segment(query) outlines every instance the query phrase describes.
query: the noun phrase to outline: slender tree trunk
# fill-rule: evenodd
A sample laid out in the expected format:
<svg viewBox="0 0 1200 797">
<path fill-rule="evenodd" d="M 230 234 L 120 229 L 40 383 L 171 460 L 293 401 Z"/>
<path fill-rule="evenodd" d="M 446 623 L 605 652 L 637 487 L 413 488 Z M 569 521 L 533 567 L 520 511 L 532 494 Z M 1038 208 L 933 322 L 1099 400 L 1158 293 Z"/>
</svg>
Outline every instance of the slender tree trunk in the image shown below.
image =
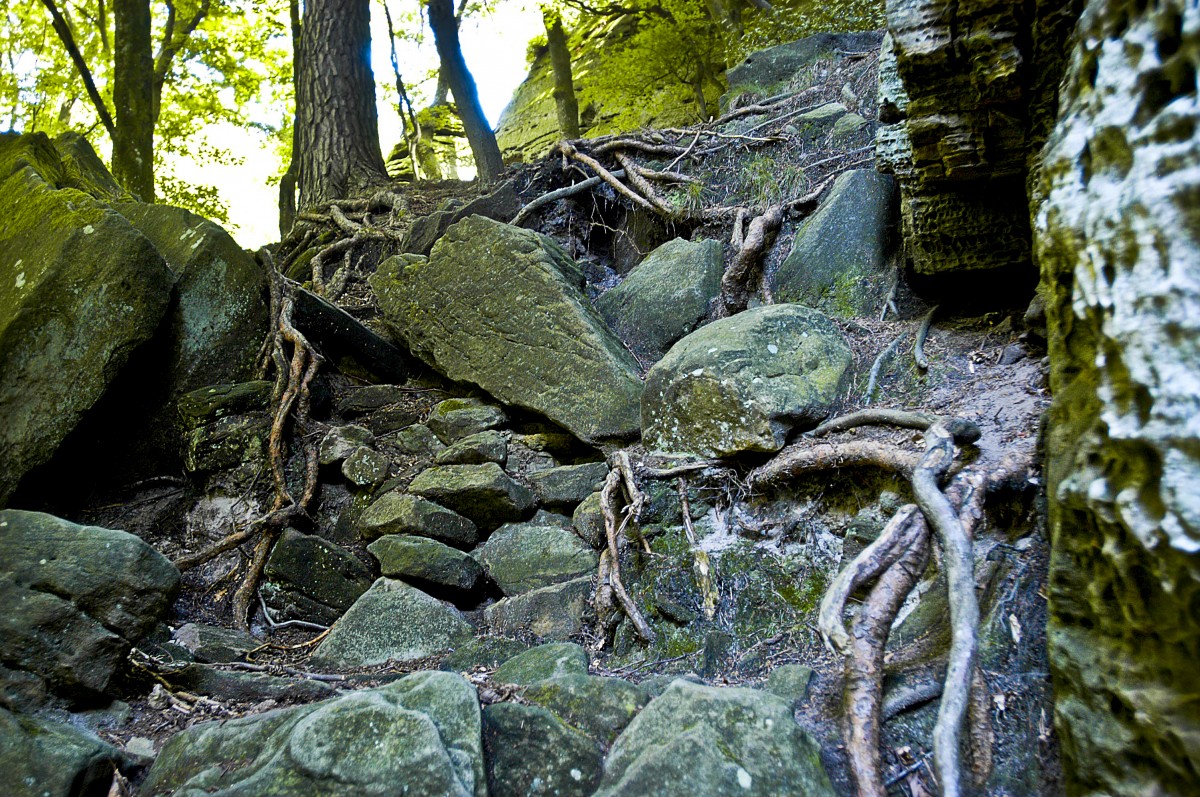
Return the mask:
<svg viewBox="0 0 1200 797">
<path fill-rule="evenodd" d="M 559 13 L 543 7 L 543 15 L 554 82 L 553 92 L 560 132 L 564 139 L 579 139 L 580 133 L 578 102 L 574 91 L 571 60 L 566 38 Z"/>
<path fill-rule="evenodd" d="M 279 226 L 281 238 L 287 237 L 295 222 L 298 158 L 297 113 L 293 112 L 292 143 L 291 154 L 287 170 L 280 180 L 278 208 L 279 212 Z M 293 75 L 292 79 L 294 96 L 298 93 L 299 79 L 298 74 L 302 63 L 299 56 L 300 52 L 301 29 L 299 0 L 289 0 L 289 18 L 293 56 Z"/>
<path fill-rule="evenodd" d="M 113 102 L 115 110 L 115 134 L 113 142 L 113 173 L 118 183 L 145 202 L 154 202 L 153 149 L 154 121 L 153 62 L 149 0 L 114 0 L 112 7 L 115 29 Z"/>
<path fill-rule="evenodd" d="M 443 74 L 454 97 L 476 165 L 481 183 L 488 184 L 498 181 L 504 170 L 502 158 L 494 135 L 482 111 L 476 86 L 463 58 L 452 0 L 429 0 L 428 9 L 430 27 L 433 32 Z"/>
<path fill-rule="evenodd" d="M 301 66 L 298 71 L 297 104 L 297 134 L 299 173 L 299 206 L 305 209 L 347 196 L 372 184 L 386 182 L 387 178 L 379 143 L 374 79 L 368 60 L 370 39 L 369 20 L 369 0 L 307 0 L 301 36 Z"/>
</svg>

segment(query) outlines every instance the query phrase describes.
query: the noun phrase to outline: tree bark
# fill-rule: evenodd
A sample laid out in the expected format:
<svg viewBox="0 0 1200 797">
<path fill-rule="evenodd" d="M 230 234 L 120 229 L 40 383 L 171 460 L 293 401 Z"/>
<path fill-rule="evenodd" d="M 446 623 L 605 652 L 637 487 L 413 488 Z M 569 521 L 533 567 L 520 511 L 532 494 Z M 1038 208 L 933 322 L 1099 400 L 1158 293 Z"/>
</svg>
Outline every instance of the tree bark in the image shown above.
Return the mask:
<svg viewBox="0 0 1200 797">
<path fill-rule="evenodd" d="M 287 170 L 280 180 L 278 207 L 279 213 L 279 227 L 281 238 L 286 238 L 294 224 L 296 213 L 296 192 L 298 180 L 298 159 L 297 113 L 293 111 L 292 148 Z M 298 93 L 299 88 L 300 50 L 301 28 L 299 0 L 289 0 L 289 23 L 293 57 L 293 66 L 292 81 L 294 94 Z"/>
<path fill-rule="evenodd" d="M 481 184 L 489 184 L 498 181 L 504 170 L 502 158 L 494 135 L 482 111 L 476 86 L 463 57 L 458 34 L 458 28 L 451 0 L 430 0 L 428 5 L 429 23 L 433 32 L 443 74 L 454 97 L 475 160 Z"/>
<path fill-rule="evenodd" d="M 563 138 L 577 140 L 580 136 L 579 113 L 577 98 L 574 91 L 571 60 L 566 37 L 559 13 L 543 7 L 543 15 L 554 82 L 553 92 L 560 132 Z"/>
<path fill-rule="evenodd" d="M 115 0 L 112 7 L 115 29 L 113 102 L 115 109 L 115 134 L 113 142 L 113 174 L 120 184 L 144 202 L 154 202 L 153 149 L 154 122 L 153 59 L 149 0 Z"/>
<path fill-rule="evenodd" d="M 369 17 L 369 0 L 308 0 L 301 35 L 301 63 L 297 73 L 297 134 L 299 174 L 299 204 L 301 211 L 347 196 L 351 193 L 387 180 L 379 141 L 374 79 L 368 58 L 370 40 Z"/>
</svg>

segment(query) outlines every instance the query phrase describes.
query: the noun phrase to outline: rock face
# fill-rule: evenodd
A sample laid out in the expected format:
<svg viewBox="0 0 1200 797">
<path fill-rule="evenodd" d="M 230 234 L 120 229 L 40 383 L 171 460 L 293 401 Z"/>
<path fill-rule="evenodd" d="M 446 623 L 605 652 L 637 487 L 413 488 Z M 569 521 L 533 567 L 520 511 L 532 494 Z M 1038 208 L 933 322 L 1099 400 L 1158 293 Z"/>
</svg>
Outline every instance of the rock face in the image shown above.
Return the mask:
<svg viewBox="0 0 1200 797">
<path fill-rule="evenodd" d="M 53 690 L 70 696 L 104 694 L 131 646 L 164 616 L 179 588 L 180 575 L 172 564 L 140 539 L 123 531 L 81 526 L 42 513 L 6 510 L 0 512 L 0 605 L 7 607 L 0 615 L 0 658 L 8 673 L 18 670 L 37 675 Z"/>
<path fill-rule="evenodd" d="M 665 452 L 721 457 L 749 451 L 774 452 L 782 447 L 789 429 L 814 425 L 827 415 L 844 385 L 852 359 L 848 345 L 831 321 L 820 313 L 796 304 L 758 307 L 708 325 L 684 338 L 649 372 L 642 402 L 643 439 L 647 447 Z"/>
<path fill-rule="evenodd" d="M 856 170 L 843 173 L 835 182 L 827 198 L 797 234 L 790 253 L 768 279 L 776 301 L 800 303 L 840 317 L 855 316 L 875 308 L 887 289 L 885 267 L 895 242 L 898 217 L 898 198 L 894 179 L 871 170 Z"/>
<path fill-rule="evenodd" d="M 1095 0 L 1087 5 L 1063 90 L 1062 116 L 1046 149 L 1043 183 L 1046 198 L 1036 218 L 1037 248 L 1048 320 L 1053 394 L 1047 450 L 1051 540 L 1049 644 L 1068 793 L 1125 795 L 1194 792 L 1200 760 L 1195 697 L 1200 691 L 1198 602 L 1200 598 L 1200 374 L 1200 252 L 1198 103 L 1195 70 L 1200 31 L 1194 5 L 1180 0 L 1147 5 Z"/>
<path fill-rule="evenodd" d="M 1004 0 L 961 3 L 956 0 L 897 0 L 887 5 L 888 32 L 880 60 L 880 120 L 885 123 L 877 133 L 877 152 L 881 170 L 894 174 L 900 183 L 902 220 L 906 244 L 918 274 L 934 274 L 1012 268 L 1023 275 L 1030 273 L 1031 249 L 1026 183 L 1030 169 L 1037 170 L 1036 153 L 1053 105 L 1067 40 L 1081 0 L 1017 4 Z"/>
<path fill-rule="evenodd" d="M 655 363 L 664 356 L 672 344 L 697 327 L 707 314 L 709 303 L 719 292 L 723 266 L 723 245 L 715 240 L 691 241 L 677 238 L 657 248 L 632 270 L 621 284 L 601 295 L 596 302 L 596 307 L 609 325 L 639 358 L 648 363 Z"/>
<path fill-rule="evenodd" d="M 747 689 L 715 688 L 677 680 L 637 716 L 614 743 L 605 764 L 604 776 L 596 797 L 639 794 L 703 796 L 742 795 L 817 797 L 834 793 L 821 765 L 817 745 L 795 724 L 789 704 L 771 694 Z"/>
<path fill-rule="evenodd" d="M 112 381 L 133 350 L 153 335 L 168 305 L 175 277 L 151 242 L 108 206 L 68 186 L 67 169 L 44 134 L 4 135 L 0 137 L 0 292 L 0 415 L 5 421 L 0 428 L 0 506 L 4 505 L 25 473 L 46 461 Z"/>
<path fill-rule="evenodd" d="M 334 797 L 395 794 L 432 797 L 484 797 L 487 793 L 482 751 L 480 710 L 475 690 L 457 674 L 421 671 L 382 688 L 357 691 L 329 701 L 229 720 L 198 725 L 174 736 L 159 755 L 144 784 L 145 793 L 179 795 L 218 792 L 223 795 L 288 797 L 319 794 Z"/>
<path fill-rule="evenodd" d="M 587 442 L 633 436 L 638 430 L 637 402 L 642 391 L 635 361 L 591 308 L 578 285 L 578 268 L 557 245 L 544 236 L 475 216 L 451 226 L 425 262 L 394 258 L 384 262 L 370 281 L 388 327 L 421 359 L 451 379 L 475 384 L 503 402 L 538 412 Z"/>
</svg>

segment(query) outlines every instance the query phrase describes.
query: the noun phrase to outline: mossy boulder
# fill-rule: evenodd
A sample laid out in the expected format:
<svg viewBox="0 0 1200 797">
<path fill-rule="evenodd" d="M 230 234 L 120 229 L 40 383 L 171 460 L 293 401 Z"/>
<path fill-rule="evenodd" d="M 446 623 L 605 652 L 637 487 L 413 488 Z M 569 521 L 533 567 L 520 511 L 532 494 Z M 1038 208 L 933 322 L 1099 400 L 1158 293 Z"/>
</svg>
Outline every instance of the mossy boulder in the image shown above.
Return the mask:
<svg viewBox="0 0 1200 797">
<path fill-rule="evenodd" d="M 577 535 L 594 549 L 598 549 L 604 546 L 606 542 L 606 533 L 601 505 L 601 493 L 597 491 L 588 495 L 575 509 L 572 515 L 572 527 Z"/>
<path fill-rule="evenodd" d="M 419 585 L 428 584 L 466 592 L 474 589 L 483 576 L 483 570 L 477 561 L 468 554 L 433 540 L 403 535 L 385 535 L 369 545 L 368 549 L 379 561 L 381 575 L 391 578 L 399 578 Z"/>
<path fill-rule="evenodd" d="M 569 675 L 586 675 L 588 671 L 588 660 L 586 651 L 578 644 L 566 642 L 556 642 L 540 645 L 530 649 L 510 659 L 497 669 L 492 678 L 495 682 L 518 685 L 525 685 L 551 678 Z"/>
<path fill-rule="evenodd" d="M 493 462 L 503 468 L 507 461 L 508 448 L 507 439 L 504 433 L 494 430 L 488 430 L 462 438 L 436 456 L 435 463 L 440 465 L 455 464 L 482 464 Z"/>
<path fill-rule="evenodd" d="M 147 793 L 179 796 L 215 792 L 232 797 L 298 797 L 317 794 L 338 797 L 403 793 L 415 797 L 485 797 L 487 790 L 482 753 L 480 712 L 475 690 L 459 675 L 441 672 L 417 672 L 384 687 L 354 692 L 319 703 L 194 726 L 172 737 L 159 755 L 143 787 Z"/>
<path fill-rule="evenodd" d="M 583 673 L 575 673 L 556 676 L 529 684 L 521 690 L 522 697 L 532 703 L 551 710 L 566 723 L 581 731 L 607 748 L 650 700 L 649 694 L 641 687 L 619 678 L 594 676 Z"/>
<path fill-rule="evenodd" d="M 527 488 L 513 480 L 495 462 L 479 465 L 452 465 L 431 467 L 421 472 L 409 485 L 409 492 L 438 503 L 466 517 L 486 532 L 505 522 L 519 520 L 534 504 L 533 494 Z"/>
<path fill-rule="evenodd" d="M 570 531 L 559 526 L 518 523 L 504 525 L 493 533 L 479 551 L 478 557 L 490 576 L 506 595 L 515 595 L 575 578 L 593 572 L 599 563 L 595 552 Z"/>
<path fill-rule="evenodd" d="M 583 616 L 591 589 L 591 577 L 583 577 L 503 599 L 485 608 L 484 620 L 488 628 L 500 635 L 548 640 L 567 640 L 583 631 Z"/>
<path fill-rule="evenodd" d="M 577 465 L 552 468 L 528 474 L 528 478 L 540 506 L 572 509 L 601 487 L 610 470 L 604 461 Z"/>
<path fill-rule="evenodd" d="M 558 797 L 589 797 L 599 782 L 602 773 L 603 751 L 595 741 L 567 724 L 545 708 L 513 703 L 495 703 L 483 709 L 483 740 L 486 757 L 490 797 L 527 797 L 531 795 L 554 795 Z"/>
<path fill-rule="evenodd" d="M 425 424 L 438 436 L 443 443 L 448 445 L 462 438 L 502 426 L 507 420 L 507 416 L 503 409 L 477 398 L 453 398 L 441 402 L 434 406 Z"/>
<path fill-rule="evenodd" d="M 630 794 L 653 794 L 665 797 L 725 797 L 729 795 L 758 795 L 774 797 L 831 797 L 835 793 L 821 764 L 818 746 L 794 721 L 789 703 L 773 695 L 752 689 L 712 687 L 676 680 L 635 718 L 615 742 L 606 761 L 604 777 L 596 797 L 615 797 Z"/>
<path fill-rule="evenodd" d="M 43 679 L 51 689 L 65 695 L 89 697 L 105 692 L 124 663 L 130 647 L 164 617 L 180 587 L 180 574 L 168 560 L 136 536 L 126 532 L 76 524 L 42 513 L 3 509 L 0 513 L 0 606 L 0 658 L 7 674 L 22 671 Z"/>
<path fill-rule="evenodd" d="M 677 238 L 658 247 L 633 269 L 622 283 L 598 297 L 596 306 L 603 318 L 634 353 L 646 363 L 654 363 L 661 359 L 675 342 L 696 328 L 707 314 L 710 302 L 719 293 L 723 267 L 724 246 L 716 240 L 689 241 Z"/>
<path fill-rule="evenodd" d="M 642 390 L 636 363 L 591 307 L 572 276 L 579 269 L 556 243 L 536 233 L 474 216 L 453 225 L 424 262 L 394 258 L 384 262 L 371 280 L 386 325 L 412 352 L 448 378 L 477 385 L 502 402 L 540 413 L 585 441 L 632 437 L 638 430 L 637 404 Z"/>
<path fill-rule="evenodd" d="M 288 528 L 273 549 L 264 570 L 267 582 L 263 590 L 268 602 L 284 616 L 321 623 L 331 623 L 352 606 L 374 581 L 371 568 L 345 549 L 316 535 L 307 535 Z"/>
<path fill-rule="evenodd" d="M 778 301 L 800 303 L 839 317 L 851 317 L 875 310 L 887 289 L 885 267 L 891 254 L 899 221 L 898 192 L 894 178 L 866 169 L 846 172 L 837 178 L 829 194 L 817 211 L 798 232 L 788 256 L 768 278 L 772 292 Z"/>
<path fill-rule="evenodd" d="M 73 797 L 77 795 L 108 794 L 115 769 L 130 777 L 146 765 L 133 756 L 68 724 L 14 714 L 0 707 L 0 770 L 3 774 L 4 792 L 9 797 Z"/>
<path fill-rule="evenodd" d="M 407 534 L 435 539 L 452 545 L 465 546 L 473 545 L 479 538 L 478 528 L 472 521 L 440 505 L 417 496 L 397 491 L 390 491 L 379 497 L 356 520 L 355 527 L 359 536 L 368 541 L 385 535 L 398 534 Z"/>
<path fill-rule="evenodd" d="M 0 505 L 4 505 L 25 473 L 50 459 L 56 448 L 106 390 L 136 348 L 153 337 L 168 306 L 175 277 L 152 243 L 123 217 L 83 192 L 66 187 L 66 168 L 45 135 L 0 135 L 0 374 L 0 414 L 5 420 L 0 429 Z"/>
<path fill-rule="evenodd" d="M 646 390 L 642 400 L 643 438 L 647 448 L 669 453 L 721 458 L 745 452 L 778 452 L 790 431 L 813 426 L 828 415 L 846 384 L 853 357 L 844 336 L 825 315 L 800 305 L 783 304 L 758 307 L 708 325 L 681 340 L 648 374 Z"/>
<path fill-rule="evenodd" d="M 451 649 L 471 636 L 471 627 L 456 610 L 402 581 L 380 577 L 331 628 L 328 635 L 315 652 L 311 660 L 317 665 L 344 668 L 376 665 L 391 661 L 401 663 L 420 660 Z"/>
</svg>

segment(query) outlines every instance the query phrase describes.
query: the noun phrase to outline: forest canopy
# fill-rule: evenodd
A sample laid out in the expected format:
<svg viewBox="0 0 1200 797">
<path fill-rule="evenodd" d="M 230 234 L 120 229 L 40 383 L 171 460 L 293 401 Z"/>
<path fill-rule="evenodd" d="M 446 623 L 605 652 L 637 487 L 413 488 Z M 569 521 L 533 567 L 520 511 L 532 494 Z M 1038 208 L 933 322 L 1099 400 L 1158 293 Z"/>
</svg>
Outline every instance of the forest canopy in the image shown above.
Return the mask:
<svg viewBox="0 0 1200 797">
<path fill-rule="evenodd" d="M 180 163 L 236 165 L 250 155 L 260 161 L 262 154 L 237 149 L 206 133 L 220 126 L 253 132 L 278 163 L 277 177 L 287 172 L 292 153 L 295 104 L 293 39 L 308 8 L 287 0 L 9 0 L 0 17 L 0 129 L 56 135 L 69 130 L 83 134 L 106 159 L 114 156 L 114 133 L 121 138 L 121 111 L 134 102 L 120 93 L 117 64 L 137 33 L 121 27 L 122 14 L 149 12 L 150 125 L 153 139 L 152 182 L 140 192 L 226 223 L 230 214 L 216 186 L 178 176 Z M 801 0 L 626 0 L 622 2 L 547 0 L 539 5 L 525 0 L 464 1 L 453 6 L 459 27 L 483 20 L 501 26 L 516 11 L 544 13 L 560 21 L 568 36 L 582 27 L 619 22 L 628 32 L 621 45 L 601 54 L 625 79 L 585 90 L 579 107 L 598 101 L 634 105 L 647 83 L 678 85 L 680 95 L 711 112 L 724 87 L 724 70 L 753 50 L 823 30 L 863 30 L 882 26 L 882 0 L 847 0 L 834 4 Z M 399 107 L 401 90 L 416 109 L 437 106 L 447 98 L 424 5 L 416 0 L 388 0 L 389 25 L 401 52 L 393 70 L 389 64 L 383 0 L 370 0 L 373 76 L 380 108 L 413 119 Z M 385 154 L 396 142 L 386 135 L 381 142 Z M 529 44 L 533 51 L 544 45 L 544 37 Z M 468 60 L 485 54 L 466 52 Z"/>
</svg>

